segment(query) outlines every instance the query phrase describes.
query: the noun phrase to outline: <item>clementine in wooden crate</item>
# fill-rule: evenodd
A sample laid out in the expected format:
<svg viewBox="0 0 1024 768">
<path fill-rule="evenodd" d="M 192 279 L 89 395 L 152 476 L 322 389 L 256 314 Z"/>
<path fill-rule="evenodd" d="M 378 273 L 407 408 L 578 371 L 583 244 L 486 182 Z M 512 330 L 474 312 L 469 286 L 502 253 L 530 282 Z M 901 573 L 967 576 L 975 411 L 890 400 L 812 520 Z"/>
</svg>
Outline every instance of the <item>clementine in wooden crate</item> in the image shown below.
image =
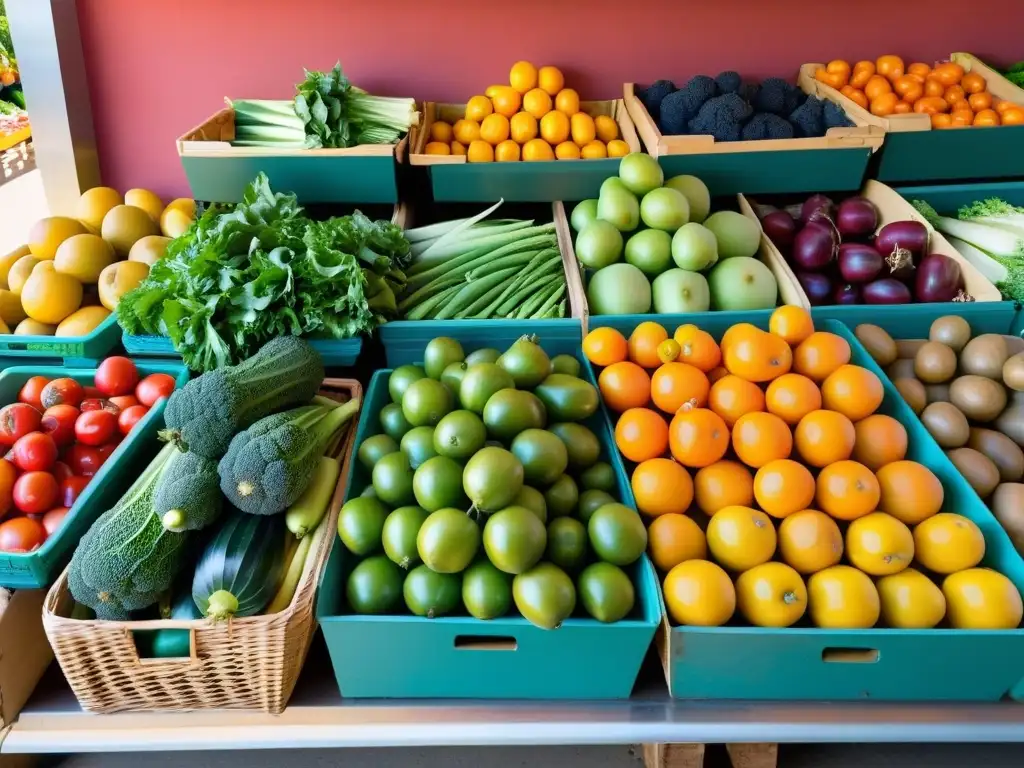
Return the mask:
<svg viewBox="0 0 1024 768">
<path fill-rule="evenodd" d="M 644 407 L 649 401 L 651 392 L 651 378 L 643 368 L 629 361 L 614 363 L 603 369 L 598 378 L 598 384 L 603 399 L 609 408 L 617 412 L 622 412 L 632 408 Z"/>
<path fill-rule="evenodd" d="M 631 483 L 638 511 L 652 517 L 674 513 L 682 514 L 688 509 L 693 499 L 694 491 L 693 482 L 687 470 L 674 460 L 665 458 L 653 458 L 640 463 L 633 471 Z"/>
<path fill-rule="evenodd" d="M 646 321 L 639 324 L 628 339 L 628 347 L 629 359 L 645 368 L 657 368 L 661 363 L 658 354 L 658 346 L 668 338 L 668 332 L 660 325 L 652 321 Z"/>
<path fill-rule="evenodd" d="M 751 326 L 751 330 L 743 330 L 735 335 L 723 349 L 723 359 L 725 367 L 733 374 L 752 382 L 761 383 L 769 381 L 789 371 L 793 360 L 793 354 L 789 346 L 782 338 L 762 331 Z M 734 326 L 730 332 L 739 326 Z"/>
<path fill-rule="evenodd" d="M 840 336 L 827 332 L 815 331 L 793 351 L 793 370 L 817 382 L 821 382 L 842 365 L 848 364 L 851 357 L 851 349 L 848 342 Z"/>
<path fill-rule="evenodd" d="M 754 501 L 753 476 L 748 468 L 739 462 L 728 460 L 721 460 L 700 469 L 693 478 L 694 486 L 694 498 L 699 509 L 709 516 L 728 506 L 750 506 Z"/>
<path fill-rule="evenodd" d="M 637 463 L 658 457 L 664 454 L 668 446 L 669 429 L 663 417 L 655 411 L 644 408 L 633 408 L 623 412 L 616 423 L 615 432 L 616 445 L 626 459 Z"/>
<path fill-rule="evenodd" d="M 683 362 L 671 362 L 660 365 L 650 379 L 650 397 L 659 409 L 672 415 L 687 403 L 692 407 L 702 407 L 707 403 L 710 384 L 705 374 L 696 367 Z"/>
<path fill-rule="evenodd" d="M 769 321 L 769 332 L 781 338 L 792 347 L 797 346 L 814 332 L 814 327 L 810 312 L 801 307 L 790 305 L 784 305 L 773 311 Z"/>
<path fill-rule="evenodd" d="M 881 495 L 878 507 L 907 525 L 915 525 L 939 512 L 944 499 L 944 491 L 941 483 L 930 469 L 914 461 L 902 460 L 887 464 L 876 472 Z"/>
<path fill-rule="evenodd" d="M 684 407 L 673 418 L 669 428 L 669 445 L 673 457 L 686 467 L 702 468 L 720 460 L 728 450 L 730 437 L 728 428 L 722 418 L 709 409 Z"/>
<path fill-rule="evenodd" d="M 709 408 L 719 415 L 729 427 L 733 426 L 740 417 L 747 413 L 765 410 L 765 393 L 755 384 L 732 374 L 726 374 L 711 386 L 708 399 Z"/>
<path fill-rule="evenodd" d="M 815 496 L 815 478 L 805 466 L 788 458 L 768 462 L 758 470 L 754 479 L 754 494 L 760 508 L 773 517 L 780 519 L 809 507 Z"/>
<path fill-rule="evenodd" d="M 901 460 L 905 457 L 908 445 L 908 436 L 905 428 L 898 420 L 883 414 L 874 414 L 854 424 L 856 437 L 852 458 L 875 471 L 892 462 Z"/>
<path fill-rule="evenodd" d="M 673 338 L 680 346 L 678 361 L 688 363 L 707 373 L 719 365 L 722 358 L 720 349 L 711 334 L 692 324 L 685 324 L 678 327 L 673 334 Z"/>
<path fill-rule="evenodd" d="M 754 412 L 740 416 L 732 430 L 732 447 L 738 458 L 745 464 L 756 469 L 776 460 L 789 458 L 793 445 L 793 437 L 788 425 L 777 416 L 762 412 Z"/>
<path fill-rule="evenodd" d="M 680 563 L 690 560 L 701 560 L 707 558 L 707 547 L 705 534 L 694 520 L 684 515 L 672 513 L 660 516 L 653 521 L 648 530 L 648 551 L 655 566 L 662 572 L 667 572 Z"/>
<path fill-rule="evenodd" d="M 822 510 L 836 519 L 845 520 L 853 520 L 873 512 L 878 506 L 880 495 L 879 481 L 867 467 L 854 461 L 847 460 L 833 463 L 825 467 L 819 472 L 816 483 L 816 503 Z"/>
<path fill-rule="evenodd" d="M 794 440 L 797 452 L 802 461 L 814 467 L 824 467 L 835 462 L 849 459 L 855 446 L 856 434 L 854 426 L 846 416 L 832 411 L 818 410 L 808 414 L 801 419 L 794 431 Z"/>
<path fill-rule="evenodd" d="M 832 566 L 841 560 L 844 550 L 843 537 L 836 522 L 823 512 L 813 509 L 805 509 L 792 514 L 783 519 L 778 528 L 778 548 L 783 561 L 802 574 L 808 575 Z"/>
<path fill-rule="evenodd" d="M 865 368 L 855 365 L 845 364 L 833 371 L 821 385 L 821 397 L 824 408 L 842 413 L 855 422 L 873 414 L 881 404 L 884 394 L 881 382 L 875 374 Z"/>
<path fill-rule="evenodd" d="M 789 425 L 794 426 L 807 414 L 822 407 L 822 395 L 817 385 L 807 377 L 794 373 L 787 373 L 772 381 L 766 389 L 764 398 L 767 411 L 780 417 Z"/>
</svg>

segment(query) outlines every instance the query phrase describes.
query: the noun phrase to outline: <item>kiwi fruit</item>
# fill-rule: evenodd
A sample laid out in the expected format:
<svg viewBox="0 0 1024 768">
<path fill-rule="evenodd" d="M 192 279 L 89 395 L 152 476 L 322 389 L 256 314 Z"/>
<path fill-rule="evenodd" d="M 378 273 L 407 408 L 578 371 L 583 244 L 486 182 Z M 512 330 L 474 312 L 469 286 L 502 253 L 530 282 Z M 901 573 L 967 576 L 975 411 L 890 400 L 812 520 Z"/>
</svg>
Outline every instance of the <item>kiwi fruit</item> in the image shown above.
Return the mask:
<svg viewBox="0 0 1024 768">
<path fill-rule="evenodd" d="M 895 342 L 897 350 L 897 359 L 913 359 L 919 350 L 929 340 L 923 339 L 910 339 L 906 340 L 898 340 Z"/>
<path fill-rule="evenodd" d="M 950 402 L 961 410 L 969 419 L 979 422 L 989 422 L 999 416 L 1006 406 L 1007 398 L 1005 389 L 1001 383 L 980 375 L 965 375 L 957 378 L 950 384 L 949 395 Z"/>
<path fill-rule="evenodd" d="M 914 378 L 900 378 L 893 381 L 894 385 L 901 396 L 916 414 L 921 414 L 927 403 L 925 387 L 921 382 Z"/>
<path fill-rule="evenodd" d="M 886 369 L 887 376 L 893 381 L 906 378 L 916 378 L 914 370 L 914 359 L 898 359 Z"/>
<path fill-rule="evenodd" d="M 961 351 L 970 341 L 972 333 L 969 323 L 962 317 L 954 315 L 948 315 L 936 319 L 932 324 L 929 331 L 929 340 L 942 343 L 957 352 Z"/>
<path fill-rule="evenodd" d="M 967 443 L 970 435 L 970 429 L 967 419 L 962 412 L 949 402 L 935 402 L 928 405 L 920 415 L 921 421 L 938 444 L 945 449 L 959 448 Z"/>
<path fill-rule="evenodd" d="M 959 361 L 961 373 L 965 374 L 983 376 L 987 378 L 1001 381 L 1003 367 L 1009 355 L 1005 339 L 1002 334 L 982 334 L 968 342 L 961 352 Z"/>
<path fill-rule="evenodd" d="M 1015 442 L 1019 446 L 1024 446 L 1024 404 L 1015 403 L 1003 411 L 993 422 L 993 427 L 1001 433 L 1005 435 Z"/>
<path fill-rule="evenodd" d="M 1000 484 L 995 490 L 990 501 L 990 506 L 995 517 L 1007 532 L 1014 546 L 1019 553 L 1024 553 L 1024 484 L 1010 482 Z"/>
<path fill-rule="evenodd" d="M 957 448 L 947 452 L 948 457 L 980 497 L 987 498 L 1000 483 L 1000 473 L 995 464 L 987 457 L 979 451 L 969 448 Z"/>
<path fill-rule="evenodd" d="M 1008 352 L 1011 356 L 1019 353 L 1024 352 L 1024 339 L 1019 336 L 1011 335 L 1002 335 L 1007 345 Z"/>
<path fill-rule="evenodd" d="M 1017 483 L 1024 475 L 1024 452 L 1015 442 L 1005 435 L 995 430 L 973 427 L 970 431 L 967 446 L 980 452 L 988 457 L 997 466 L 1002 482 Z"/>
<path fill-rule="evenodd" d="M 1008 387 L 1016 391 L 1024 391 L 1024 352 L 1013 355 L 1007 359 L 1002 368 L 1001 376 L 1004 384 Z"/>
<path fill-rule="evenodd" d="M 950 389 L 950 385 L 946 383 L 940 384 L 931 384 L 925 386 L 926 398 L 926 402 L 929 404 L 937 402 L 949 402 L 950 398 L 949 393 Z"/>
<path fill-rule="evenodd" d="M 939 342 L 928 341 L 921 346 L 914 358 L 914 371 L 917 378 L 926 384 L 936 384 L 945 382 L 952 378 L 956 372 L 957 362 L 956 354 L 953 349 Z"/>
<path fill-rule="evenodd" d="M 883 367 L 890 366 L 897 358 L 897 344 L 885 330 L 878 326 L 870 324 L 860 324 L 855 329 L 855 335 L 878 365 Z"/>
</svg>

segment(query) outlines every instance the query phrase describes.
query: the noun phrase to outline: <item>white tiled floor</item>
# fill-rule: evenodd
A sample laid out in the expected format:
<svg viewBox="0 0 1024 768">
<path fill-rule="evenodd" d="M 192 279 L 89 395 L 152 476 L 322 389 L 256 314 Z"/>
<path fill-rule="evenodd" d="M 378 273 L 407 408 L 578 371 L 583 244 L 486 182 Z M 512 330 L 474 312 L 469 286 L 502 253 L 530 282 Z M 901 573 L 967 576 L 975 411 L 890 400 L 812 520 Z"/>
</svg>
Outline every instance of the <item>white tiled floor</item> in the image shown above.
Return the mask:
<svg viewBox="0 0 1024 768">
<path fill-rule="evenodd" d="M 23 244 L 31 226 L 35 221 L 48 215 L 48 208 L 43 191 L 41 175 L 37 169 L 0 185 L 0 254 L 5 254 Z"/>
</svg>

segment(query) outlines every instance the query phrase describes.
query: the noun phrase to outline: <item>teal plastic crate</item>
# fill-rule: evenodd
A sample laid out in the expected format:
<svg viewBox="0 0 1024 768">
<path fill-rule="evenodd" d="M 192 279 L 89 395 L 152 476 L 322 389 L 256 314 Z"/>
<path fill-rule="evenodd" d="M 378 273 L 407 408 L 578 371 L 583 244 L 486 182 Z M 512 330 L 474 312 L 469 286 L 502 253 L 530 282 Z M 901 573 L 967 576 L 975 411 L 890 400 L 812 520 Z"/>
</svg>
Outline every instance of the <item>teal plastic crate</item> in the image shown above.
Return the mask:
<svg viewBox="0 0 1024 768">
<path fill-rule="evenodd" d="M 117 320 L 116 313 L 112 313 L 89 334 L 79 337 L 65 337 L 5 334 L 0 335 L 0 359 L 17 358 L 19 364 L 31 364 L 35 362 L 76 367 L 87 367 L 96 365 L 117 347 L 121 335 Z"/>
<path fill-rule="evenodd" d="M 409 616 L 363 616 L 346 614 L 344 583 L 356 560 L 336 541 L 318 595 L 317 615 L 326 640 L 341 694 L 350 698 L 614 699 L 628 698 L 662 615 L 656 575 L 646 555 L 630 570 L 638 599 L 631 615 L 616 624 L 602 624 L 579 614 L 565 621 L 557 631 L 541 630 L 517 615 L 483 622 L 464 615 L 432 619 Z M 376 371 L 365 398 L 355 444 L 380 431 L 378 412 L 390 400 L 386 386 L 391 370 Z M 629 482 L 617 454 L 608 422 L 598 411 L 587 423 L 602 439 L 604 458 L 616 468 L 619 499 L 634 507 Z M 370 480 L 359 461 L 351 461 L 345 499 L 357 496 Z"/>
<path fill-rule="evenodd" d="M 163 427 L 164 401 L 159 401 L 119 445 L 72 506 L 60 529 L 37 550 L 27 554 L 0 553 L 0 587 L 33 589 L 48 587 L 65 566 L 79 540 L 101 513 L 113 506 L 139 475 L 158 450 L 157 431 Z M 40 375 L 51 378 L 70 377 L 86 385 L 93 385 L 95 368 L 80 368 L 28 365 L 6 369 L 0 374 L 0 403 L 16 403 L 18 393 L 26 381 L 33 376 Z M 189 374 L 183 365 L 166 362 L 136 362 L 141 377 L 154 373 L 166 373 L 175 377 L 178 389 L 188 381 Z"/>
<path fill-rule="evenodd" d="M 709 627 L 665 626 L 668 637 L 663 659 L 672 697 L 690 699 L 817 700 L 995 701 L 1024 694 L 1024 660 L 1019 651 L 1024 640 L 1024 629 L 1001 631 L 867 629 L 863 630 L 827 630 L 810 627 L 805 619 L 802 626 L 780 629 L 739 626 Z M 840 335 L 851 344 L 852 362 L 873 371 L 882 382 L 886 393 L 879 412 L 891 415 L 905 425 L 909 439 L 908 458 L 928 466 L 939 478 L 945 490 L 945 509 L 963 514 L 978 524 L 986 539 L 986 554 L 983 564 L 1005 573 L 1024 594 L 1024 564 L 1000 525 L 948 459 L 847 326 L 835 320 L 815 320 L 816 328 Z M 747 322 L 767 330 L 767 313 L 707 313 L 696 323 L 718 339 L 734 322 Z M 628 335 L 630 325 L 607 323 Z"/>
<path fill-rule="evenodd" d="M 1011 301 L 996 302 L 952 302 L 927 304 L 827 306 L 813 307 L 810 312 L 816 324 L 827 319 L 839 321 L 852 330 L 862 323 L 878 325 L 897 338 L 927 338 L 931 324 L 935 319 L 948 315 L 959 315 L 967 320 L 976 333 L 1010 333 L 1018 311 L 1016 303 Z"/>
<path fill-rule="evenodd" d="M 326 367 L 353 367 L 362 351 L 363 341 L 361 337 L 348 339 L 308 339 L 311 346 L 320 354 Z M 151 336 L 137 336 L 124 333 L 122 337 L 122 343 L 128 354 L 134 357 L 173 359 L 181 360 L 181 355 L 174 349 L 172 341 L 167 337 Z"/>
<path fill-rule="evenodd" d="M 1024 126 L 1001 126 L 989 128 L 973 128 L 966 130 L 935 130 L 888 133 L 880 153 L 879 165 L 873 177 L 885 183 L 916 184 L 922 182 L 950 182 L 993 179 L 1024 179 Z"/>
</svg>

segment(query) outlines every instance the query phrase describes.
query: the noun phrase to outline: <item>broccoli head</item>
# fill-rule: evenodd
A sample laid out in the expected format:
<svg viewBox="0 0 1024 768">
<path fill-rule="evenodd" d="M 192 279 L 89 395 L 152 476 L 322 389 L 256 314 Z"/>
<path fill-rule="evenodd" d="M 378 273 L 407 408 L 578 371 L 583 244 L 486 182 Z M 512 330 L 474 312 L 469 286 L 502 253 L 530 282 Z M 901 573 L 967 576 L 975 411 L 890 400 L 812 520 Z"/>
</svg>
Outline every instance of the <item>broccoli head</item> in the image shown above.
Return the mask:
<svg viewBox="0 0 1024 768">
<path fill-rule="evenodd" d="M 222 497 L 220 492 L 216 461 L 191 452 L 183 453 L 175 451 L 169 460 L 168 465 L 158 483 L 154 503 L 154 508 L 166 529 L 177 532 L 185 530 L 200 530 L 207 527 L 217 520 L 222 510 Z"/>
<path fill-rule="evenodd" d="M 816 97 L 809 97 L 796 109 L 790 114 L 789 119 L 793 126 L 796 137 L 802 138 L 823 136 L 825 131 L 824 116 L 824 106 L 822 101 Z"/>
<path fill-rule="evenodd" d="M 752 107 L 737 94 L 731 93 L 710 99 L 701 107 L 696 118 L 691 120 L 688 127 L 691 134 L 712 135 L 716 141 L 736 141 L 740 139 L 743 122 L 752 114 Z"/>
<path fill-rule="evenodd" d="M 738 93 L 742 85 L 742 79 L 738 72 L 732 71 L 725 71 L 716 76 L 715 80 L 719 94 Z"/>
<path fill-rule="evenodd" d="M 757 113 L 742 127 L 741 139 L 745 141 L 756 140 L 788 139 L 793 138 L 794 134 L 793 126 L 783 118 L 770 113 Z"/>
<path fill-rule="evenodd" d="M 763 80 L 760 88 L 751 104 L 757 112 L 766 112 L 782 116 L 788 115 L 796 106 L 790 107 L 793 102 L 795 96 L 794 92 L 800 93 L 798 89 L 783 79 L 774 77 Z"/>
<path fill-rule="evenodd" d="M 656 81 L 648 88 L 639 90 L 637 94 L 647 111 L 656 122 L 660 119 L 661 104 L 664 98 L 676 91 L 676 87 L 671 81 L 662 79 Z"/>
<path fill-rule="evenodd" d="M 717 94 L 717 85 L 713 79 L 704 75 L 697 75 L 689 80 L 683 87 L 663 99 L 660 106 L 660 129 L 664 135 L 677 135 L 686 134 L 689 122 L 695 118 L 703 105 Z"/>
<path fill-rule="evenodd" d="M 834 128 L 844 128 L 853 127 L 854 123 L 848 117 L 841 107 L 830 101 L 825 101 L 824 108 L 824 121 L 825 129 Z"/>
</svg>

